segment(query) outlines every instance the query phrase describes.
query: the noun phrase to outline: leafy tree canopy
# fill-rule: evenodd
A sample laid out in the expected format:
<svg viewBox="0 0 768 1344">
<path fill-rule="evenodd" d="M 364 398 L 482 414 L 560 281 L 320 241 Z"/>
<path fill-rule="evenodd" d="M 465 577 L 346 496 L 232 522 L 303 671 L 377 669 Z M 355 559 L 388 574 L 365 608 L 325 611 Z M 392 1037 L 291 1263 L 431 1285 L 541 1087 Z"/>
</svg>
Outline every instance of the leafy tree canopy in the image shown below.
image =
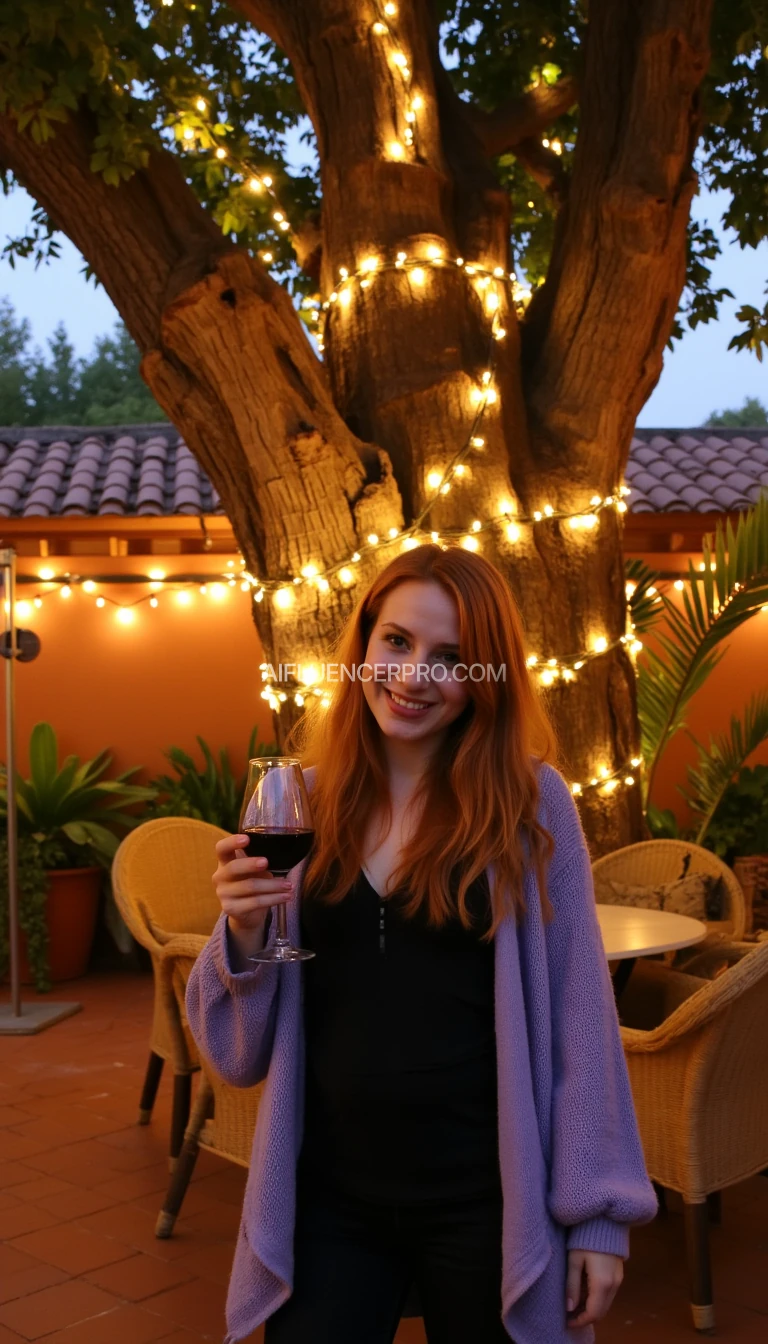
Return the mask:
<svg viewBox="0 0 768 1344">
<path fill-rule="evenodd" d="M 31 333 L 28 321 L 18 321 L 8 299 L 0 299 L 0 426 L 108 425 L 150 422 L 166 418 L 148 390 L 139 373 L 139 352 L 122 323 L 116 324 L 113 336 L 98 337 L 90 359 L 77 358 L 62 322 L 49 340 L 47 359 L 39 348 L 30 349 Z"/>
<path fill-rule="evenodd" d="M 707 422 L 707 426 L 718 427 L 741 427 L 748 428 L 768 425 L 768 409 L 757 397 L 747 397 L 741 407 L 712 412 Z"/>
<path fill-rule="evenodd" d="M 227 234 L 252 251 L 270 254 L 274 271 L 296 295 L 313 293 L 314 281 L 296 268 L 294 250 L 275 216 L 275 200 L 259 185 L 267 175 L 295 234 L 310 228 L 321 199 L 317 164 L 289 172 L 284 164 L 296 161 L 297 136 L 313 143 L 298 91 L 284 55 L 235 10 L 218 0 L 17 0 L 0 4 L 1 111 L 11 109 L 38 143 L 60 132 L 69 112 L 86 103 L 99 129 L 90 167 L 115 187 L 147 162 L 150 150 L 162 142 L 183 160 L 187 180 Z M 722 223 L 734 231 L 740 247 L 757 247 L 768 229 L 768 0 L 715 0 L 710 67 L 704 86 L 704 125 L 697 162 L 703 184 L 727 193 Z M 576 0 L 436 0 L 444 62 L 459 94 L 489 112 L 534 86 L 579 79 L 587 6 Z M 560 159 L 560 170 L 533 171 L 514 154 L 501 154 L 496 167 L 513 200 L 513 256 L 535 286 L 545 275 L 552 240 L 555 203 L 575 146 L 580 121 L 576 104 L 555 121 L 549 142 Z M 711 268 L 721 246 L 710 224 L 692 223 L 689 229 L 688 275 L 675 333 L 715 318 L 727 290 L 711 286 Z M 7 259 L 31 255 L 37 262 L 56 254 L 55 227 L 38 207 L 24 236 L 6 242 Z M 730 345 L 753 350 L 760 357 L 768 339 L 768 304 L 751 295 L 737 313 L 742 326 Z"/>
</svg>

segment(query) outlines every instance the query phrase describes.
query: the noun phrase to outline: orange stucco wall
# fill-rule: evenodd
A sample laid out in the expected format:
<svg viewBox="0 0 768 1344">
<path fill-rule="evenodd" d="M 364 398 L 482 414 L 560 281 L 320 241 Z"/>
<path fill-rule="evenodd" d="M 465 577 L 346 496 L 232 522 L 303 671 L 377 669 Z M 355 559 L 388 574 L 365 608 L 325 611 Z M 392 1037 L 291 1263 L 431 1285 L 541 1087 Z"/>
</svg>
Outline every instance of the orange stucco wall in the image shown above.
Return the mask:
<svg viewBox="0 0 768 1344">
<path fill-rule="evenodd" d="M 196 754 L 195 735 L 200 734 L 213 748 L 228 747 L 235 765 L 243 763 L 251 726 L 258 725 L 263 741 L 272 737 L 271 715 L 260 695 L 262 687 L 259 664 L 263 656 L 249 611 L 250 595 L 233 586 L 217 600 L 194 591 L 187 606 L 180 606 L 173 593 L 161 592 L 155 611 L 145 602 L 135 608 L 135 619 L 128 627 L 117 621 L 114 607 L 96 608 L 94 597 L 75 590 L 67 601 L 54 591 L 24 623 L 38 631 L 43 645 L 37 661 L 17 666 L 17 739 L 21 769 L 27 772 L 29 732 L 36 721 L 46 718 L 56 728 L 62 755 L 72 751 L 87 758 L 106 748 L 113 750 L 115 770 L 140 765 L 150 774 L 165 768 L 163 749 L 176 744 Z M 732 637 L 727 654 L 693 703 L 689 726 L 703 739 L 726 728 L 732 714 L 740 711 L 751 693 L 768 686 L 768 612 L 758 614 Z M 685 781 L 685 765 L 696 757 L 692 744 L 680 733 L 666 751 L 652 801 L 684 816 L 684 805 L 674 786 Z M 134 556 L 112 561 L 94 558 L 92 573 L 109 565 L 146 573 L 153 561 Z M 108 586 L 102 591 L 126 604 L 148 591 L 144 588 Z M 212 580 L 222 575 L 228 556 L 209 557 Z M 23 560 L 20 570 L 36 574 L 42 561 Z M 18 598 L 27 599 L 36 591 L 20 584 Z M 768 743 L 753 759 L 768 761 Z M 5 758 L 4 725 L 0 727 L 0 752 Z M 185 563 L 174 557 L 175 568 Z"/>
<path fill-rule="evenodd" d="M 195 592 L 188 607 L 179 606 L 172 594 L 162 594 L 154 611 L 146 602 L 135 608 L 135 620 L 128 626 L 120 624 L 111 605 L 98 610 L 93 599 L 75 590 L 69 600 L 54 595 L 23 624 L 36 630 L 43 644 L 37 660 L 16 668 L 17 742 L 20 769 L 27 771 L 29 733 L 35 722 L 45 718 L 56 728 L 61 753 L 75 752 L 85 759 L 108 747 L 113 750 L 115 771 L 139 764 L 151 773 L 168 767 L 161 753 L 170 745 L 179 745 L 197 754 L 195 738 L 199 733 L 213 747 L 227 746 L 235 763 L 244 761 L 251 727 L 258 723 L 264 741 L 272 738 L 271 713 L 261 697 L 260 644 L 250 616 L 250 595 L 229 587 L 220 602 Z M 118 596 L 126 604 L 145 591 L 125 586 Z"/>
</svg>

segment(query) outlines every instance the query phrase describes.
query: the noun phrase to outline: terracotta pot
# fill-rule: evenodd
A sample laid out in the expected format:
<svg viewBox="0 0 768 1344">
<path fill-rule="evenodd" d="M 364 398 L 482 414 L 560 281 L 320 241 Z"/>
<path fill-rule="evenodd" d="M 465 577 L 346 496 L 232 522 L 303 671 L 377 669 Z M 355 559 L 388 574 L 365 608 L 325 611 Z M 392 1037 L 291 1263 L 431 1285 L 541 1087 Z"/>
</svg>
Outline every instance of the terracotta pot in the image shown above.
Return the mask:
<svg viewBox="0 0 768 1344">
<path fill-rule="evenodd" d="M 93 942 L 101 888 L 102 868 L 96 867 L 51 871 L 46 874 L 48 885 L 46 913 L 49 934 L 48 953 L 51 981 L 56 982 L 79 978 L 86 972 Z M 20 973 L 23 984 L 34 984 L 27 956 L 26 938 L 22 930 L 20 938 Z"/>
</svg>

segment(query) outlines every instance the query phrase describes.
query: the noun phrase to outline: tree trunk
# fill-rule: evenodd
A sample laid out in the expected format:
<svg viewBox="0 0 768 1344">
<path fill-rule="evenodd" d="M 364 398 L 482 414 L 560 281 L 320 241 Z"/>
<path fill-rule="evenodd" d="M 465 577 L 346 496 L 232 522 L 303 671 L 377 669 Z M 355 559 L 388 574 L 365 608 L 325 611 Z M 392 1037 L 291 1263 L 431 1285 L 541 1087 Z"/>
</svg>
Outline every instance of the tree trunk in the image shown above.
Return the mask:
<svg viewBox="0 0 768 1344">
<path fill-rule="evenodd" d="M 320 272 L 323 294 L 346 291 L 328 310 L 324 367 L 316 360 L 288 297 L 255 260 L 218 237 L 169 156 L 159 152 L 133 180 L 112 191 L 86 169 L 92 128 L 82 113 L 49 145 L 32 148 L 8 115 L 0 119 L 0 155 L 87 256 L 141 347 L 146 382 L 211 477 L 230 518 L 250 572 L 285 589 L 253 605 L 267 663 L 320 661 L 367 581 L 397 551 L 387 534 L 420 516 L 435 492 L 427 477 L 444 474 L 458 454 L 466 470 L 432 503 L 422 527 L 443 537 L 467 533 L 510 580 L 549 699 L 567 777 L 584 786 L 579 805 L 594 856 L 644 836 L 636 760 L 639 754 L 634 672 L 626 644 L 621 513 L 608 504 L 593 528 L 572 527 L 565 517 L 589 513 L 593 497 L 616 496 L 636 415 L 656 381 L 684 278 L 686 222 L 695 179 L 690 166 L 698 131 L 698 89 L 708 58 L 709 0 L 593 0 L 581 92 L 580 133 L 571 174 L 558 175 L 559 218 L 550 276 L 521 324 L 507 282 L 491 275 L 484 289 L 465 263 L 509 272 L 509 204 L 484 153 L 517 134 L 536 150 L 537 106 L 518 100 L 506 114 L 483 121 L 455 96 L 441 67 L 429 0 L 399 7 L 396 44 L 375 31 L 373 5 L 351 0 L 239 0 L 238 7 L 285 49 L 317 135 L 323 185 Z M 338 567 L 359 552 L 352 582 L 292 582 L 307 565 Z M 296 710 L 288 700 L 274 722 L 280 736 Z M 483 389 L 493 391 L 478 429 L 472 425 Z M 567 679 L 548 670 L 549 659 L 567 667 Z M 563 109 L 570 88 L 546 105 Z M 383 546 L 367 546 L 369 532 L 387 540 Z M 519 520 L 511 536 L 502 511 Z"/>
</svg>

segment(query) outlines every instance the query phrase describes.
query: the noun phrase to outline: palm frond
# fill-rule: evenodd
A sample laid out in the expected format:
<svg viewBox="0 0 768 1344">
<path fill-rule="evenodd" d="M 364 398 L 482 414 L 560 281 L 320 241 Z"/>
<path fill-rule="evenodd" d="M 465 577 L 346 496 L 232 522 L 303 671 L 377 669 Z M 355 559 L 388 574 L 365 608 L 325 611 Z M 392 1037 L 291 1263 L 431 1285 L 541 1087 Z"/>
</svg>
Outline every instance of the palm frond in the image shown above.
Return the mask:
<svg viewBox="0 0 768 1344">
<path fill-rule="evenodd" d="M 715 537 L 706 534 L 702 544 L 703 564 L 700 572 L 689 562 L 682 609 L 666 594 L 661 595 L 660 604 L 667 621 L 667 633 L 657 636 L 661 654 L 646 649 L 646 659 L 638 674 L 638 705 L 645 763 L 646 797 L 650 794 L 659 760 L 670 737 L 684 725 L 690 701 L 724 653 L 718 646 L 768 602 L 768 493 L 764 493 L 756 504 L 740 516 L 736 530 L 728 519 L 725 527 L 718 521 Z"/>
<path fill-rule="evenodd" d="M 704 836 L 730 782 L 741 769 L 750 755 L 768 738 L 768 692 L 763 692 L 751 697 L 741 716 L 732 716 L 729 730 L 713 738 L 707 747 L 694 738 L 698 751 L 697 765 L 687 767 L 689 787 L 680 789 L 693 811 L 697 813 L 700 823 L 696 838 L 696 844 L 702 844 Z"/>
<path fill-rule="evenodd" d="M 630 618 L 635 632 L 639 637 L 651 630 L 663 616 L 664 610 L 659 593 L 660 575 L 639 559 L 633 558 L 625 561 L 625 576 L 627 587 Z"/>
</svg>

